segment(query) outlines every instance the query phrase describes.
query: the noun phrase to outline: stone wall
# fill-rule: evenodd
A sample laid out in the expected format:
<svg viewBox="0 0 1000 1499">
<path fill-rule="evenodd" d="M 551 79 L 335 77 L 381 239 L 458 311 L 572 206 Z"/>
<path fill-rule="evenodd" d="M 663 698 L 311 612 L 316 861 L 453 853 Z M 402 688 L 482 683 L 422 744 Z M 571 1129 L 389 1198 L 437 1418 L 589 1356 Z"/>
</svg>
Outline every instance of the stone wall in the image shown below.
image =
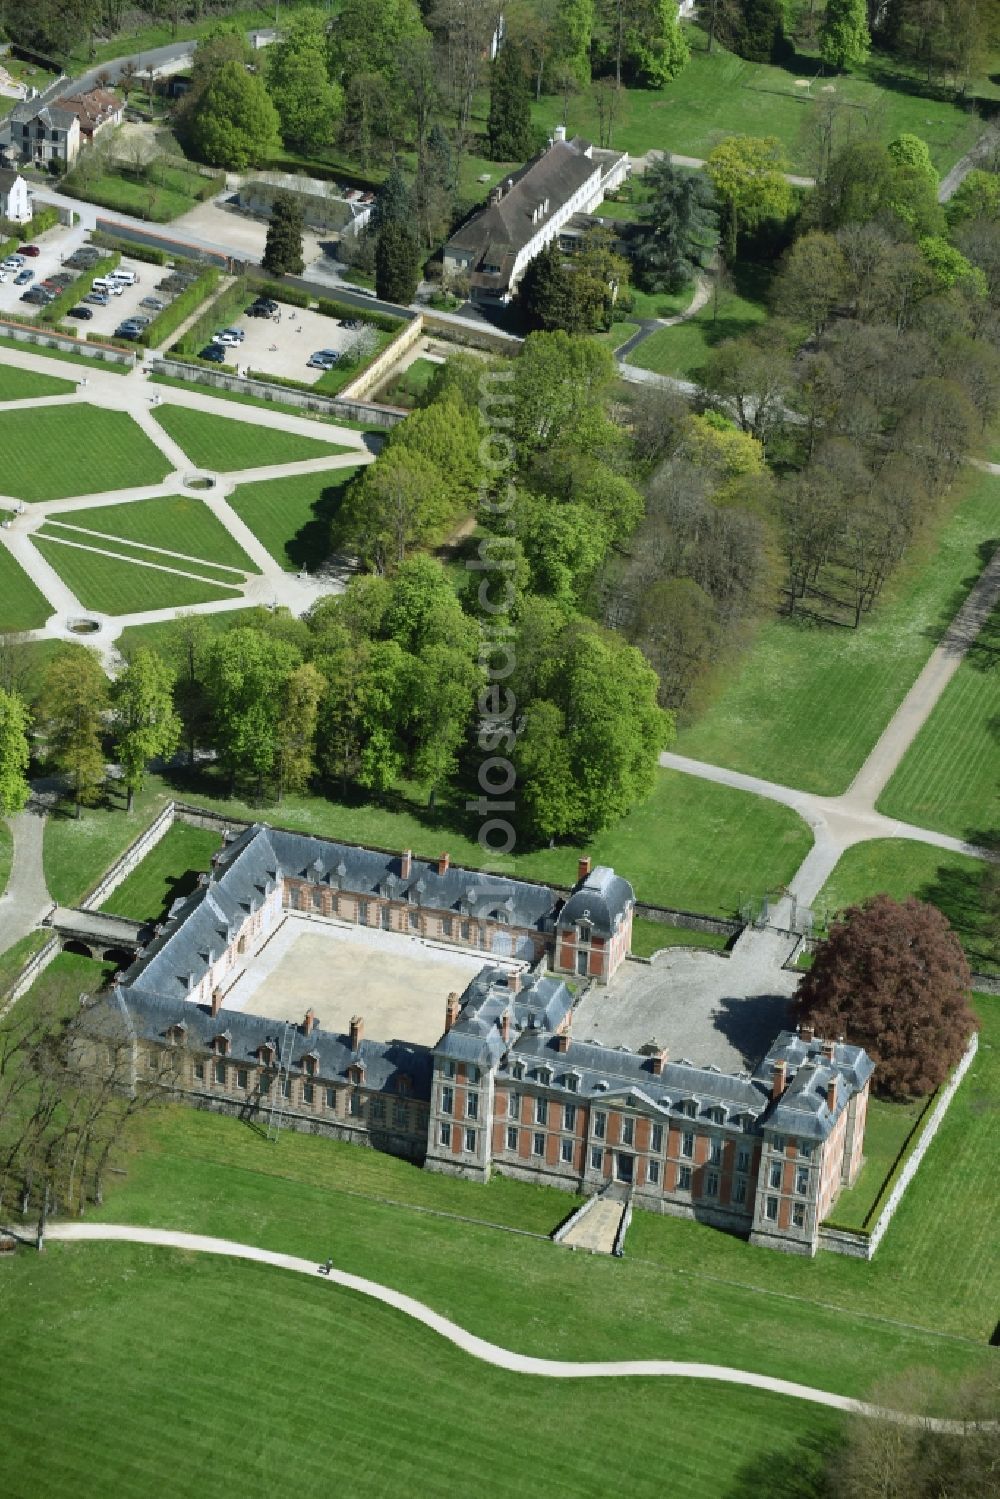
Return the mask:
<svg viewBox="0 0 1000 1499">
<path fill-rule="evenodd" d="M 405 326 L 386 348 L 353 380 L 343 387 L 341 394 L 342 400 L 353 400 L 363 398 L 385 381 L 395 366 L 424 333 L 424 319 L 418 315 Z"/>
<path fill-rule="evenodd" d="M 79 908 L 83 910 L 97 910 L 103 903 L 123 882 L 149 852 L 165 835 L 174 822 L 176 813 L 175 804 L 172 800 L 148 827 L 144 829 L 81 902 Z"/>
<path fill-rule="evenodd" d="M 375 405 L 337 397 L 327 396 L 257 378 L 242 377 L 164 357 L 151 361 L 153 373 L 258 399 L 267 402 L 278 402 L 310 412 L 387 428 L 392 428 L 410 413 L 398 408 Z"/>
<path fill-rule="evenodd" d="M 718 918 L 691 912 L 681 909 L 642 904 L 637 902 L 634 911 L 635 916 L 672 927 L 736 936 L 744 930 L 745 923 L 738 919 Z"/>
<path fill-rule="evenodd" d="M 57 955 L 62 947 L 58 937 L 52 936 L 43 947 L 29 958 L 14 982 L 0 1011 L 0 1020 L 6 1014 L 17 1000 L 28 990 L 39 975 Z"/>
<path fill-rule="evenodd" d="M 91 342 L 82 345 L 79 340 L 53 331 L 5 319 L 0 319 L 0 334 L 15 341 L 79 354 L 97 363 L 104 362 L 123 365 L 131 369 L 136 363 L 135 353 Z M 73 378 L 72 372 L 67 372 L 68 378 Z"/>
</svg>

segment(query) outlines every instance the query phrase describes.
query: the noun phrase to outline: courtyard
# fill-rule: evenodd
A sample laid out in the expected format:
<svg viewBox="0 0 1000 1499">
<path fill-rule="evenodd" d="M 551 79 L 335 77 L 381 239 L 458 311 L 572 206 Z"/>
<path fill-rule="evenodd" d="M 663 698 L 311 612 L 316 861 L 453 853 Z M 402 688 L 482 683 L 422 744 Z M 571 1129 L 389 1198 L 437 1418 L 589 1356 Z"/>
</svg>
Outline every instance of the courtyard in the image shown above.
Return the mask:
<svg viewBox="0 0 1000 1499">
<path fill-rule="evenodd" d="M 223 1008 L 265 1015 L 275 1020 L 301 1023 L 308 1009 L 313 1009 L 322 1030 L 347 1035 L 352 1017 L 361 1015 L 367 1037 L 379 1040 L 401 1040 L 432 1046 L 444 1032 L 446 1003 L 450 992 L 461 993 L 490 957 L 443 948 L 399 934 L 349 925 L 321 917 L 287 914 L 276 932 L 223 995 Z"/>
</svg>

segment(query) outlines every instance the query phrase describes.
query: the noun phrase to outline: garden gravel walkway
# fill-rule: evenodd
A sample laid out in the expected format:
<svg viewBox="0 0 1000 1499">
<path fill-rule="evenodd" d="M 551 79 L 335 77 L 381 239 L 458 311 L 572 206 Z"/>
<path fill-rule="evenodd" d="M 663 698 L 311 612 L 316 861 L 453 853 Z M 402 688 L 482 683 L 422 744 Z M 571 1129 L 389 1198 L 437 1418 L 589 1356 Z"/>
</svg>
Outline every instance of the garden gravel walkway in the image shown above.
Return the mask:
<svg viewBox="0 0 1000 1499">
<path fill-rule="evenodd" d="M 13 861 L 6 889 L 0 900 L 0 953 L 6 950 L 38 928 L 54 904 L 46 886 L 42 857 L 46 807 L 32 800 L 25 810 L 8 819 L 13 836 Z"/>
<path fill-rule="evenodd" d="M 603 1361 L 562 1361 L 522 1355 L 494 1344 L 471 1333 L 418 1300 L 379 1283 L 331 1267 L 327 1281 L 342 1288 L 370 1298 L 413 1319 L 475 1359 L 512 1373 L 554 1379 L 656 1377 L 699 1379 L 753 1388 L 850 1413 L 892 1420 L 897 1423 L 957 1435 L 966 1433 L 967 1423 L 911 1415 L 798 1383 L 717 1364 L 659 1359 Z M 303 1274 L 315 1280 L 319 1271 L 315 1262 L 225 1239 L 163 1229 L 114 1224 L 63 1223 L 49 1225 L 45 1238 L 70 1242 L 127 1242 L 237 1258 Z"/>
</svg>

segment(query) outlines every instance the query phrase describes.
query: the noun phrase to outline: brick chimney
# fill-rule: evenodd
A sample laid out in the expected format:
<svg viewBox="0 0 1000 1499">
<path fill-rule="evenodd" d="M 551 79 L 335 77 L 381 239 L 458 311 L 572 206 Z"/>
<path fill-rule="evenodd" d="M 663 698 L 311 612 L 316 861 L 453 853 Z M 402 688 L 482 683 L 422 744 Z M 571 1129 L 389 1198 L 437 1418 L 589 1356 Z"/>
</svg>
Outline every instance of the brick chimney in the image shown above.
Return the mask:
<svg viewBox="0 0 1000 1499">
<path fill-rule="evenodd" d="M 775 1062 L 773 1069 L 771 1097 L 776 1100 L 781 1098 L 786 1088 L 787 1082 L 787 1062 L 782 1059 Z"/>
<path fill-rule="evenodd" d="M 451 1030 L 457 1021 L 461 1010 L 461 1005 L 459 997 L 456 992 L 452 992 L 448 996 L 446 1007 L 445 1028 L 446 1033 Z"/>
<path fill-rule="evenodd" d="M 311 1035 L 317 1024 L 317 1020 L 314 1012 L 311 1007 L 305 1014 L 302 1028 L 305 1035 L 307 1036 Z"/>
<path fill-rule="evenodd" d="M 568 1053 L 570 1042 L 570 1035 L 566 1032 L 560 1032 L 556 1038 L 556 1051 L 561 1054 Z"/>
<path fill-rule="evenodd" d="M 651 1070 L 654 1076 L 661 1076 L 669 1057 L 669 1048 L 663 1048 L 651 1057 Z"/>
<path fill-rule="evenodd" d="M 588 877 L 591 872 L 592 865 L 590 856 L 585 855 L 579 859 L 578 868 L 578 882 L 582 882 Z"/>
<path fill-rule="evenodd" d="M 837 1083 L 836 1078 L 831 1078 L 827 1085 L 826 1101 L 828 1109 L 831 1113 L 835 1112 L 837 1104 Z"/>
<path fill-rule="evenodd" d="M 835 1043 L 831 1040 L 823 1042 L 823 1054 L 827 1061 L 832 1063 L 835 1058 Z"/>
<path fill-rule="evenodd" d="M 507 982 L 507 987 L 510 992 L 515 994 L 520 992 L 522 983 L 522 974 L 520 969 L 516 969 L 508 973 Z"/>
<path fill-rule="evenodd" d="M 510 1016 L 509 1011 L 505 1011 L 502 1017 L 500 1026 L 502 1038 L 505 1045 L 508 1045 L 510 1041 Z"/>
<path fill-rule="evenodd" d="M 450 866 L 450 855 L 446 850 L 439 855 L 437 866 L 437 871 L 440 876 L 446 874 Z"/>
<path fill-rule="evenodd" d="M 813 1041 L 815 1033 L 814 1027 L 810 1024 L 805 1024 L 801 1027 L 800 1038 L 804 1043 L 808 1044 Z"/>
<path fill-rule="evenodd" d="M 350 1045 L 352 1052 L 357 1052 L 364 1037 L 364 1021 L 362 1016 L 353 1016 L 350 1022 Z"/>
<path fill-rule="evenodd" d="M 221 989 L 217 987 L 212 990 L 211 1005 L 211 1016 L 216 1017 L 222 1007 L 222 998 Z"/>
<path fill-rule="evenodd" d="M 410 878 L 412 867 L 412 850 L 407 849 L 402 852 L 401 857 L 401 878 L 406 879 Z"/>
</svg>

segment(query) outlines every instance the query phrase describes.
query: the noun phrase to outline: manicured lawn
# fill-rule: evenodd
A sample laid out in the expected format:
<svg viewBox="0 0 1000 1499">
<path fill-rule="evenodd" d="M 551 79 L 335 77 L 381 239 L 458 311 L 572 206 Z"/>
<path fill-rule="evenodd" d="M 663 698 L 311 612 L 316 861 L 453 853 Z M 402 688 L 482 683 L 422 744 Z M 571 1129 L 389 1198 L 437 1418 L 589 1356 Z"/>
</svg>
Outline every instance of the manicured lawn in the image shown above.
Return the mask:
<svg viewBox="0 0 1000 1499">
<path fill-rule="evenodd" d="M 155 418 L 169 435 L 184 449 L 194 466 L 217 471 L 228 471 L 336 455 L 349 450 L 334 443 L 210 414 L 190 408 L 165 404 L 154 411 Z"/>
<path fill-rule="evenodd" d="M 80 819 L 74 818 L 72 805 L 63 804 L 46 820 L 43 845 L 43 867 L 49 893 L 58 904 L 73 906 L 78 904 L 106 870 L 153 819 L 168 799 L 162 787 L 153 780 L 136 796 L 134 811 L 127 814 L 123 798 L 116 795 L 102 806 L 82 809 Z"/>
<path fill-rule="evenodd" d="M 79 353 L 22 341 L 0 334 L 0 349 L 8 348 L 31 353 L 47 359 L 86 366 L 92 369 L 96 366 L 102 370 L 115 374 L 128 375 L 131 371 L 131 366 L 110 361 L 105 361 L 87 353 L 86 345 L 82 345 Z"/>
<path fill-rule="evenodd" d="M 124 630 L 118 638 L 117 645 L 120 652 L 126 656 L 140 647 L 151 649 L 172 660 L 175 645 L 181 625 L 175 620 L 166 620 L 156 623 L 133 626 Z M 248 623 L 252 610 L 235 609 L 206 614 L 200 617 L 209 633 L 221 632 Z"/>
<path fill-rule="evenodd" d="M 52 607 L 7 549 L 0 542 L 0 632 L 16 632 L 40 627 L 53 612 Z"/>
<path fill-rule="evenodd" d="M 665 318 L 675 316 L 687 309 L 694 294 L 694 286 L 689 284 L 676 293 L 651 293 L 634 286 L 629 288 L 629 295 L 632 301 L 632 316 L 642 318 Z"/>
<path fill-rule="evenodd" d="M 926 1099 L 897 1103 L 873 1098 L 869 1100 L 864 1141 L 864 1165 L 854 1187 L 841 1193 L 830 1215 L 832 1221 L 841 1227 L 857 1229 L 864 1227 L 874 1208 L 883 1186 L 911 1133 L 921 1123 L 927 1108 Z"/>
<path fill-rule="evenodd" d="M 629 89 L 613 137 L 614 147 L 640 156 L 652 147 L 702 159 L 727 135 L 774 135 L 783 143 L 793 170 L 806 174 L 814 170 L 807 139 L 807 124 L 822 97 L 819 58 L 799 55 L 787 68 L 746 62 L 716 46 L 709 55 L 703 32 L 689 23 L 683 29 L 693 53 L 689 64 L 675 80 L 659 90 Z M 906 130 L 926 140 L 939 171 L 951 166 L 981 133 L 981 121 L 958 105 L 929 95 L 921 79 L 885 54 L 875 53 L 867 64 L 835 79 L 836 96 L 847 104 L 856 129 L 863 128 L 865 117 L 886 141 Z M 590 95 L 582 93 L 570 98 L 567 131 L 597 141 L 600 137 L 596 107 Z M 534 107 L 534 117 L 549 133 L 562 118 L 562 97 L 548 94 Z M 815 79 L 809 95 L 794 86 L 796 79 Z"/>
<path fill-rule="evenodd" d="M 983 908 L 982 882 L 986 867 L 981 860 L 907 839 L 875 839 L 859 844 L 846 850 L 813 905 L 821 920 L 876 893 L 886 893 L 898 900 L 912 894 L 939 907 L 948 918 L 962 942 L 973 970 L 992 972 L 1000 970 L 1000 945 L 990 933 L 989 920 Z"/>
<path fill-rule="evenodd" d="M 93 551 L 113 553 L 116 558 L 125 562 L 153 564 L 154 568 L 169 567 L 181 573 L 196 573 L 200 579 L 234 587 L 242 586 L 246 580 L 246 572 L 237 573 L 230 568 L 185 557 L 175 557 L 149 545 L 123 540 L 104 534 L 94 535 L 70 523 L 54 519 L 48 522 L 34 535 L 43 539 L 71 541 Z"/>
<path fill-rule="evenodd" d="M 0 401 L 4 402 L 69 394 L 76 393 L 76 383 L 60 378 L 42 374 L 8 365 L 0 364 Z"/>
<path fill-rule="evenodd" d="M 355 466 L 330 471 L 262 481 L 238 486 L 229 499 L 230 504 L 277 561 L 288 570 L 312 569 L 324 562 L 330 554 L 330 526 L 342 500 L 345 487 L 357 471 Z"/>
<path fill-rule="evenodd" d="M 431 379 L 440 367 L 438 363 L 419 356 L 404 371 L 380 391 L 379 399 L 389 404 L 408 407 L 416 405 Z"/>
<path fill-rule="evenodd" d="M 966 475 L 952 511 L 898 572 L 874 612 L 857 631 L 799 619 L 772 619 L 761 628 L 752 648 L 738 663 L 716 700 L 696 722 L 679 733 L 676 748 L 683 754 L 819 793 L 836 794 L 844 790 L 865 759 L 983 567 L 1000 534 L 996 512 L 1000 481 L 985 474 Z"/>
<path fill-rule="evenodd" d="M 170 463 L 127 413 L 82 403 L 57 407 L 0 411 L 0 450 L 4 455 L 3 485 L 6 492 L 29 502 L 158 483 L 170 472 Z"/>
<path fill-rule="evenodd" d="M 103 911 L 141 921 L 155 922 L 164 918 L 173 902 L 196 888 L 199 873 L 209 870 L 212 855 L 221 846 L 221 838 L 216 832 L 175 821 L 159 842 L 101 907 Z"/>
<path fill-rule="evenodd" d="M 259 398 L 197 382 L 159 375 L 152 375 L 149 382 L 173 388 L 198 391 L 216 398 L 236 402 L 240 404 L 279 412 L 356 431 L 384 434 L 384 428 L 354 421 L 346 418 L 332 417 L 298 407 L 290 403 Z"/>
<path fill-rule="evenodd" d="M 113 543 L 115 539 L 133 541 L 250 573 L 260 571 L 202 500 L 191 496 L 178 495 L 114 505 L 75 510 L 70 517 L 56 516 L 47 524 L 71 524 L 75 529 L 66 533 L 85 543 L 88 539 L 84 531 L 101 533 Z M 170 564 L 171 558 L 152 555 L 149 559 Z M 98 547 L 107 544 L 105 540 L 90 538 Z M 184 560 L 177 560 L 176 566 L 186 568 Z"/>
<path fill-rule="evenodd" d="M 45 930 L 37 930 L 18 940 L 11 946 L 0 952 L 0 997 L 4 996 L 11 987 L 29 958 L 49 940 L 51 934 Z"/>
<path fill-rule="evenodd" d="M 201 602 L 228 599 L 238 596 L 236 589 L 147 566 L 140 566 L 126 559 L 62 544 L 47 538 L 43 531 L 35 537 L 34 543 L 86 608 L 113 615 L 175 607 L 184 607 Z M 170 560 L 151 556 L 147 560 L 162 563 Z M 186 564 L 186 570 L 197 571 L 196 564 Z"/>
<path fill-rule="evenodd" d="M 764 299 L 769 276 L 761 267 L 748 266 L 738 273 L 736 290 L 720 292 L 716 305 L 713 296 L 693 318 L 674 327 L 657 330 L 641 343 L 627 358 L 628 363 L 659 373 L 693 379 L 703 364 L 710 349 L 725 340 L 742 335 L 763 322 L 769 313 Z M 678 312 L 691 302 L 688 294 Z"/>
<path fill-rule="evenodd" d="M 877 807 L 888 815 L 989 846 L 1000 844 L 1000 607 L 992 615 L 939 700 L 879 800 Z"/>
<path fill-rule="evenodd" d="M 730 940 L 725 934 L 668 926 L 663 923 L 640 917 L 634 917 L 632 931 L 632 952 L 638 956 L 647 957 L 664 948 L 679 947 L 724 950 Z"/>
<path fill-rule="evenodd" d="M 612 328 L 593 335 L 596 340 L 614 351 L 627 341 L 631 336 L 639 330 L 639 324 L 632 322 L 618 322 L 613 324 Z"/>
<path fill-rule="evenodd" d="M 92 178 L 79 179 L 74 173 L 63 185 L 63 190 L 79 198 L 109 209 L 158 222 L 165 222 L 175 218 L 194 207 L 197 200 L 192 194 L 184 190 L 190 181 L 189 174 L 168 174 L 168 185 L 152 184 L 115 173 L 107 172 Z"/>
</svg>

